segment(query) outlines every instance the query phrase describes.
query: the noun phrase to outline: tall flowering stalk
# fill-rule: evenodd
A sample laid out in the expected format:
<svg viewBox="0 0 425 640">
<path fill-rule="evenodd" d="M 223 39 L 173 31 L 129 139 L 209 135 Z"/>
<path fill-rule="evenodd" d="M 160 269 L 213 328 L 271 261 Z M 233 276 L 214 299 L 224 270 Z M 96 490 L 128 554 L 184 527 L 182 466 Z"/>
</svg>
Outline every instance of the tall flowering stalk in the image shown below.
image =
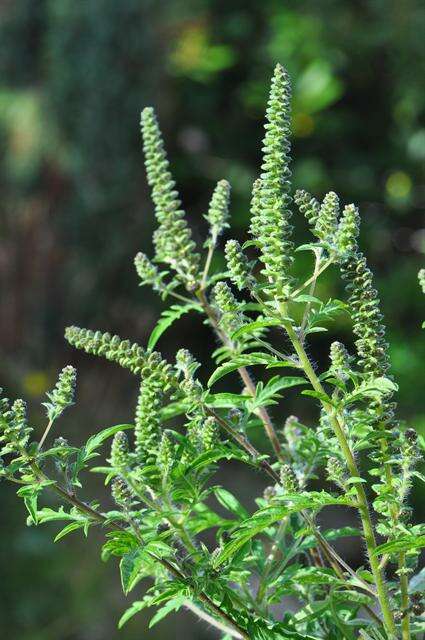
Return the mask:
<svg viewBox="0 0 425 640">
<path fill-rule="evenodd" d="M 284 68 L 278 64 L 273 75 L 267 108 L 262 164 L 252 190 L 250 240 L 243 244 L 233 238 L 224 243 L 225 273 L 213 273 L 214 253 L 229 225 L 230 185 L 223 179 L 215 187 L 207 212 L 208 234 L 203 246 L 205 255 L 196 247 L 171 175 L 157 119 L 151 107 L 142 111 L 142 130 L 147 174 L 158 224 L 154 236 L 155 256 L 138 253 L 133 261 L 142 285 L 149 285 L 164 299 L 174 297 L 174 304 L 164 311 L 145 346 L 106 332 L 70 327 L 64 333 L 70 345 L 110 361 L 137 378 L 138 391 L 132 423 L 108 427 L 90 437 L 83 447 L 72 447 L 62 435 L 51 442 L 50 427 L 74 401 L 76 371 L 66 366 L 45 403 L 49 423 L 40 439 L 31 426 L 23 399 L 0 401 L 0 475 L 17 484 L 31 524 L 64 519 L 58 539 L 80 529 L 85 533 L 95 525 L 109 531 L 101 557 L 119 556 L 122 587 L 126 594 L 138 588 L 141 577 L 150 577 L 151 585 L 122 616 L 120 626 L 146 606 L 163 606 L 153 623 L 171 611 L 184 608 L 228 638 L 260 640 L 355 640 L 418 640 L 425 629 L 422 573 L 415 573 L 420 549 L 425 546 L 425 525 L 412 523 L 408 500 L 413 481 L 424 481 L 416 467 L 421 457 L 421 440 L 412 426 L 402 427 L 396 415 L 396 384 L 391 376 L 385 327 L 373 275 L 359 244 L 360 212 L 354 204 L 344 205 L 332 190 L 321 199 L 300 189 L 293 201 L 310 226 L 312 241 L 297 248 L 313 253 L 312 273 L 303 281 L 292 267 L 297 254 L 291 226 L 290 139 L 290 80 Z M 155 347 L 181 315 L 193 312 L 202 315 L 217 339 L 212 356 L 216 366 L 207 381 L 204 368 L 184 346 L 169 363 Z M 244 465 L 268 483 L 252 510 L 218 482 L 224 464 Z M 338 312 L 350 315 L 355 346 L 349 349 L 340 341 L 329 339 L 329 363 L 321 370 L 313 363 L 314 333 L 327 330 Z M 104 475 L 111 490 L 111 506 L 80 499 L 83 483 L 82 471 L 88 469 L 108 439 L 111 447 L 103 465 L 91 469 Z M 328 506 L 357 511 L 361 528 L 326 529 L 317 525 L 317 514 Z M 338 266 L 346 287 L 346 299 L 321 301 L 316 290 L 321 274 L 332 265 Z M 365 551 L 363 568 L 355 570 L 334 550 L 333 539 L 357 535 Z M 293 415 L 285 417 L 285 394 L 299 387 L 306 402 L 316 403 L 316 416 L 306 424 Z M 55 493 L 61 507 L 40 506 L 41 497 L 48 491 Z M 230 376 L 238 375 L 243 384 L 240 394 L 223 386 Z M 421 269 L 418 282 L 425 292 L 425 274 Z M 288 595 L 298 604 L 287 612 Z"/>
</svg>

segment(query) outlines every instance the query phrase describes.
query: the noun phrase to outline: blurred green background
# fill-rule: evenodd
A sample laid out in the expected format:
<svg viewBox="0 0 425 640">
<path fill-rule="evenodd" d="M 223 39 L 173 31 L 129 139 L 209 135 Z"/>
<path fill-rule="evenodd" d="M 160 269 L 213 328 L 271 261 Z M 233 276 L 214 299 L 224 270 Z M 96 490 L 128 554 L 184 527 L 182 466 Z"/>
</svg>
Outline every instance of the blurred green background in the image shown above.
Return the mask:
<svg viewBox="0 0 425 640">
<path fill-rule="evenodd" d="M 425 432 L 424 375 L 425 350 L 420 325 L 425 313 L 415 274 L 424 265 L 425 141 L 425 4 L 420 0 L 307 1 L 257 0 L 85 0 L 3 0 L 0 9 L 0 299 L 0 381 L 11 396 L 22 395 L 30 399 L 33 420 L 41 432 L 44 419 L 38 403 L 66 362 L 79 366 L 78 404 L 61 422 L 62 433 L 79 444 L 95 429 L 132 419 L 137 383 L 114 368 L 69 350 L 62 338 L 64 326 L 71 323 L 114 331 L 144 343 L 163 305 L 146 289 L 139 289 L 131 260 L 138 250 L 150 251 L 153 217 L 145 182 L 138 122 L 141 108 L 152 103 L 157 108 L 180 189 L 198 241 L 205 231 L 203 216 L 215 181 L 226 176 L 233 185 L 233 233 L 241 238 L 247 223 L 250 186 L 258 171 L 264 109 L 271 69 L 278 60 L 288 68 L 293 78 L 293 184 L 320 195 L 333 188 L 345 202 L 358 202 L 362 215 L 362 242 L 375 271 L 389 329 L 394 370 L 400 384 L 400 416 Z M 8 486 L 0 486 L 0 633 L 14 640 L 91 640 L 151 638 L 205 639 L 215 636 L 187 614 L 176 615 L 146 634 L 147 619 L 139 615 L 119 633 L 116 622 L 130 601 L 121 596 L 116 566 L 102 564 L 97 555 L 101 536 L 92 533 L 87 544 L 76 535 L 55 546 L 51 541 L 52 528 L 25 528 L 25 511 Z M 190 346 L 200 358 L 215 342 L 206 330 L 188 317 L 160 345 L 166 355 L 174 353 L 177 345 Z M 239 468 L 226 477 L 249 506 L 253 489 Z M 339 295 L 341 286 L 332 275 L 322 285 L 322 295 Z M 319 338 L 312 348 L 318 361 L 327 356 L 327 338 Z M 413 490 L 417 516 L 421 516 L 421 488 Z M 344 340 L 349 327 L 341 320 L 335 329 Z M 306 231 L 302 220 L 294 219 L 301 242 Z M 88 490 L 99 493 L 99 484 L 91 479 Z M 287 410 L 291 414 L 297 408 L 289 396 Z"/>
</svg>

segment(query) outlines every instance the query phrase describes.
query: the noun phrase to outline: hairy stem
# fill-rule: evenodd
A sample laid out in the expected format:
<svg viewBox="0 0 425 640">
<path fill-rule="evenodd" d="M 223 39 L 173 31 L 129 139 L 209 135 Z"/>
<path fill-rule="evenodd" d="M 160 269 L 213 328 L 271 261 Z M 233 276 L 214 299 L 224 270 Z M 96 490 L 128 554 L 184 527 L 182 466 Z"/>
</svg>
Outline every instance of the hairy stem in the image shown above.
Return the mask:
<svg viewBox="0 0 425 640">
<path fill-rule="evenodd" d="M 188 600 L 184 603 L 185 608 L 189 610 L 198 617 L 217 629 L 223 633 L 232 637 L 233 638 L 240 639 L 247 636 L 242 636 L 242 634 L 232 627 L 229 627 L 223 624 L 207 613 L 202 609 L 192 602 Z"/>
<path fill-rule="evenodd" d="M 354 484 L 357 495 L 358 504 L 371 571 L 374 577 L 385 626 L 391 638 L 396 636 L 396 629 L 390 605 L 389 596 L 381 568 L 375 552 L 376 542 L 366 494 L 362 484 Z M 345 459 L 351 477 L 360 477 L 359 469 L 349 445 L 343 426 L 331 406 L 323 401 L 323 406 L 329 418 Z M 285 328 L 307 376 L 315 391 L 325 395 L 325 391 L 312 366 L 308 356 L 296 332 L 291 324 L 285 323 Z"/>
</svg>

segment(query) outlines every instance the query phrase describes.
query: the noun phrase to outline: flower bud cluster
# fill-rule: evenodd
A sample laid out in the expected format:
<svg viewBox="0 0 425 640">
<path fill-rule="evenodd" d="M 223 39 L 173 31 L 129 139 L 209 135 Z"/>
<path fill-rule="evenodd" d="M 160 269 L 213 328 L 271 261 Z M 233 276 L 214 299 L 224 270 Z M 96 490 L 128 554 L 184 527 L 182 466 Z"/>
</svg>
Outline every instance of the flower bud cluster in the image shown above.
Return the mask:
<svg viewBox="0 0 425 640">
<path fill-rule="evenodd" d="M 123 470 L 128 466 L 129 460 L 129 445 L 128 440 L 126 435 L 124 431 L 120 431 L 115 434 L 112 442 L 110 456 L 110 461 L 112 466 L 119 470 Z"/>
<path fill-rule="evenodd" d="M 318 200 L 308 192 L 304 190 L 297 190 L 295 193 L 294 200 L 300 211 L 306 218 L 309 224 L 314 227 L 319 215 L 320 209 L 320 204 Z"/>
<path fill-rule="evenodd" d="M 152 108 L 145 108 L 141 115 L 141 123 L 145 161 L 148 182 L 152 189 L 152 197 L 159 226 L 154 238 L 158 260 L 171 265 L 188 289 L 192 290 L 198 278 L 200 258 L 198 253 L 189 228 L 175 187 L 175 183 L 169 170 L 169 165 L 156 116 Z"/>
<path fill-rule="evenodd" d="M 144 253 L 138 252 L 135 257 L 134 260 L 136 271 L 141 281 L 141 285 L 150 285 L 153 289 L 155 291 L 159 292 L 163 290 L 164 286 L 162 280 L 162 276 L 158 269 Z"/>
<path fill-rule="evenodd" d="M 290 156 L 290 102 L 291 92 L 289 75 L 279 63 L 274 70 L 266 114 L 265 135 L 263 142 L 263 161 L 261 169 L 261 182 L 257 184 L 258 190 L 253 194 L 256 201 L 253 205 L 255 219 L 250 226 L 260 250 L 260 259 L 264 266 L 262 272 L 273 285 L 276 295 L 286 295 L 289 279 L 289 269 L 293 261 L 292 227 L 290 223 L 291 213 L 288 208 L 290 203 L 290 172 L 289 168 Z"/>
<path fill-rule="evenodd" d="M 141 463 L 152 463 L 155 458 L 159 442 L 160 418 L 159 414 L 162 402 L 162 398 L 163 394 L 160 385 L 153 375 L 142 381 L 136 407 L 134 436 L 135 434 L 135 451 L 137 460 Z"/>
<path fill-rule="evenodd" d="M 360 226 L 360 216 L 358 208 L 353 204 L 349 204 L 344 207 L 336 235 L 336 245 L 339 256 L 343 258 L 355 252 L 357 248 L 357 243 Z"/>
<path fill-rule="evenodd" d="M 338 378 L 345 381 L 348 377 L 348 372 L 350 369 L 350 361 L 351 359 L 347 350 L 345 346 L 341 342 L 335 341 L 330 345 L 330 356 L 331 364 L 330 371 Z"/>
<path fill-rule="evenodd" d="M 212 196 L 207 214 L 205 217 L 209 224 L 210 230 L 209 237 L 205 245 L 214 248 L 217 242 L 218 237 L 223 233 L 224 229 L 229 227 L 228 221 L 229 215 L 230 189 L 231 190 L 229 182 L 226 180 L 220 180 L 217 184 Z"/>
<path fill-rule="evenodd" d="M 385 375 L 389 368 L 389 361 L 385 336 L 385 327 L 382 321 L 383 317 L 380 308 L 380 301 L 376 290 L 373 285 L 373 276 L 362 253 L 358 252 L 348 258 L 342 265 L 342 275 L 348 282 L 346 288 L 350 294 L 349 301 L 353 322 L 353 333 L 358 337 L 355 343 L 359 359 L 359 364 L 366 373 L 377 377 Z"/>
<path fill-rule="evenodd" d="M 220 281 L 214 286 L 213 293 L 213 301 L 219 312 L 219 318 L 220 324 L 226 333 L 231 334 L 234 332 L 244 324 L 244 317 L 240 310 L 240 306 L 229 286 L 226 282 Z"/>
<path fill-rule="evenodd" d="M 300 486 L 296 475 L 291 466 L 287 464 L 283 464 L 280 469 L 280 479 L 282 487 L 285 493 L 291 494 L 296 493 L 300 490 Z"/>
<path fill-rule="evenodd" d="M 52 421 L 59 417 L 67 407 L 71 406 L 74 402 L 76 379 L 77 372 L 75 368 L 71 366 L 66 366 L 59 375 L 58 380 L 53 390 L 46 394 L 50 401 L 47 403 L 43 403 L 47 410 L 48 419 Z"/>
<path fill-rule="evenodd" d="M 158 456 L 158 464 L 164 475 L 168 475 L 173 463 L 174 455 L 174 448 L 169 436 L 165 431 L 162 435 L 159 447 Z"/>
<path fill-rule="evenodd" d="M 27 446 L 32 429 L 28 426 L 27 417 L 27 412 L 26 403 L 21 399 L 16 400 L 10 405 L 8 398 L 2 398 L 0 402 L 0 442 L 4 442 L 6 446 L 2 453 L 13 451 Z"/>
<path fill-rule="evenodd" d="M 319 239 L 330 244 L 334 243 L 336 233 L 338 225 L 339 209 L 339 199 L 336 193 L 330 192 L 325 195 L 316 220 L 315 227 L 315 233 Z"/>
<path fill-rule="evenodd" d="M 228 269 L 230 273 L 230 278 L 240 291 L 245 288 L 249 289 L 256 283 L 251 273 L 251 267 L 249 262 L 238 241 L 234 240 L 229 240 L 225 246 L 225 255 Z"/>
</svg>

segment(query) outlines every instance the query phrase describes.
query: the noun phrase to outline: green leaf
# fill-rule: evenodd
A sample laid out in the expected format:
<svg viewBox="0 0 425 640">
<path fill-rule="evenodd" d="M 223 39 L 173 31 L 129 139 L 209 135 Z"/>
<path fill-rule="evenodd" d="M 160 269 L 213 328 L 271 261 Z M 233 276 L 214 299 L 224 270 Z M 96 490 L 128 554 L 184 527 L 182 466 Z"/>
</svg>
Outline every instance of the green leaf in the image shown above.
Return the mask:
<svg viewBox="0 0 425 640">
<path fill-rule="evenodd" d="M 118 624 L 118 628 L 121 629 L 130 619 L 144 608 L 149 607 L 149 600 L 145 601 L 135 601 L 124 613 L 121 617 Z"/>
<path fill-rule="evenodd" d="M 425 535 L 419 535 L 417 536 L 404 536 L 397 539 L 380 545 L 375 549 L 374 554 L 377 555 L 397 553 L 401 551 L 415 551 L 424 547 L 425 547 Z"/>
<path fill-rule="evenodd" d="M 296 386 L 308 384 L 307 380 L 302 377 L 290 376 L 284 377 L 274 376 L 264 387 L 261 382 L 257 386 L 256 397 L 249 401 L 248 405 L 251 411 L 255 411 L 256 408 L 270 403 L 273 397 L 277 395 L 279 391 Z"/>
<path fill-rule="evenodd" d="M 261 329 L 273 326 L 281 326 L 281 321 L 277 319 L 271 318 L 269 319 L 261 320 L 252 322 L 244 325 L 235 331 L 231 336 L 232 340 L 236 340 L 241 337 L 248 334 L 252 334 L 256 332 Z"/>
<path fill-rule="evenodd" d="M 122 588 L 125 595 L 127 595 L 131 590 L 143 576 L 142 569 L 145 564 L 147 559 L 147 555 L 142 549 L 138 548 L 126 553 L 122 558 L 120 562 L 120 569 Z"/>
<path fill-rule="evenodd" d="M 193 310 L 201 313 L 201 309 L 199 305 L 190 303 L 192 304 L 180 305 L 173 305 L 162 313 L 160 318 L 149 338 L 148 343 L 148 349 L 152 350 L 155 346 L 162 335 L 173 323 L 187 313 Z"/>
<path fill-rule="evenodd" d="M 150 621 L 149 628 L 151 628 L 167 616 L 170 612 L 177 612 L 184 604 L 187 599 L 183 596 L 178 596 L 168 601 L 162 608 L 160 608 Z"/>
<path fill-rule="evenodd" d="M 233 495 L 233 494 L 221 487 L 214 487 L 214 493 L 219 503 L 228 510 L 243 519 L 249 518 L 249 514 L 248 512 Z"/>
<path fill-rule="evenodd" d="M 75 522 L 71 523 L 66 526 L 58 533 L 54 539 L 55 544 L 57 542 L 72 532 L 76 530 L 78 530 L 84 528 L 86 523 L 82 521 L 83 522 Z"/>
<path fill-rule="evenodd" d="M 218 367 L 211 376 L 207 384 L 209 388 L 220 379 L 225 376 L 241 367 L 261 365 L 268 365 L 277 362 L 275 358 L 262 353 L 251 353 L 246 355 L 242 355 L 229 362 L 223 364 Z"/>
<path fill-rule="evenodd" d="M 85 444 L 84 448 L 86 455 L 91 457 L 91 454 L 95 452 L 103 443 L 106 440 L 110 438 L 115 435 L 119 431 L 133 429 L 135 425 L 127 424 L 119 424 L 106 428 L 94 435 L 89 438 Z"/>
</svg>

